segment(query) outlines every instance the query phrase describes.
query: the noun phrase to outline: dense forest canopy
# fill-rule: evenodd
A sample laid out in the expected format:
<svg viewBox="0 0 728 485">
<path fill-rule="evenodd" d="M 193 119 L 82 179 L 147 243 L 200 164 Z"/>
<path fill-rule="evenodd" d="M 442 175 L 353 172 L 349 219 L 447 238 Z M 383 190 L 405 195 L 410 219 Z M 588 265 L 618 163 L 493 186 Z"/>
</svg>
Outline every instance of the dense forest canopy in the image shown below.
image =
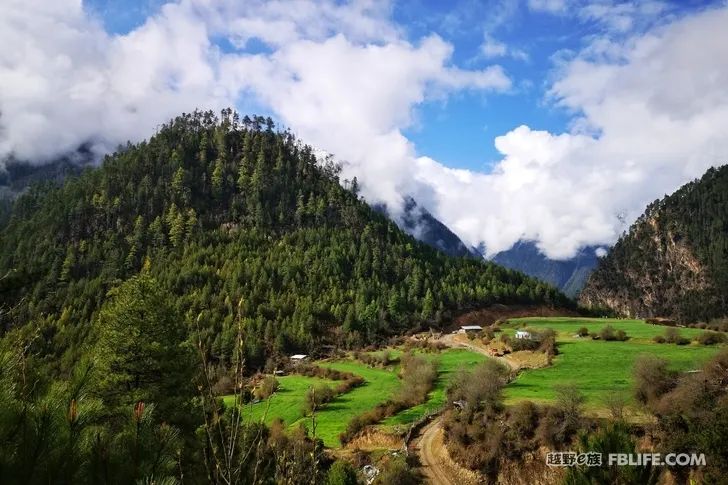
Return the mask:
<svg viewBox="0 0 728 485">
<path fill-rule="evenodd" d="M 706 320 L 728 315 L 728 200 L 728 165 L 708 170 L 701 179 L 688 183 L 671 195 L 650 204 L 644 213 L 599 263 L 581 295 L 582 302 L 593 305 L 610 306 L 623 313 L 642 316 L 672 317 L 687 322 Z"/>
<path fill-rule="evenodd" d="M 300 143 L 289 131 L 277 131 L 271 119 L 241 117 L 231 110 L 224 110 L 220 117 L 211 112 L 187 113 L 167 123 L 148 141 L 123 147 L 105 159 L 99 168 L 87 170 L 59 186 L 37 184 L 16 201 L 9 222 L 0 235 L 0 289 L 3 302 L 2 329 L 23 327 L 42 336 L 34 345 L 66 371 L 83 355 L 84 349 L 98 338 L 94 323 L 109 291 L 145 268 L 174 299 L 174 310 L 189 328 L 197 327 L 212 360 L 226 366 L 230 362 L 235 334 L 233 321 L 243 319 L 246 336 L 246 362 L 253 368 L 263 366 L 268 356 L 294 351 L 313 352 L 322 342 L 353 346 L 409 329 L 440 323 L 454 311 L 494 303 L 537 303 L 569 305 L 564 296 L 545 284 L 485 261 L 448 257 L 413 239 L 359 198 L 357 181 L 339 180 L 339 169 L 330 158 L 320 162 L 311 147 Z"/>
</svg>

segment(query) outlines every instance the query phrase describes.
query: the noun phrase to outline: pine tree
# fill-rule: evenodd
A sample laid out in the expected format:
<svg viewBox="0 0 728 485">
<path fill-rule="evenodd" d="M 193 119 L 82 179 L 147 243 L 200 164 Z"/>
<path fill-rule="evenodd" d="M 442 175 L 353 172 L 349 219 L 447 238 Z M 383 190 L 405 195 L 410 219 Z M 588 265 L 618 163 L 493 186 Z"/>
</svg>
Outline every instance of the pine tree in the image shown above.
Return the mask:
<svg viewBox="0 0 728 485">
<path fill-rule="evenodd" d="M 101 310 L 97 323 L 99 339 L 95 353 L 98 359 L 101 394 L 110 405 L 129 409 L 139 402 L 155 405 L 163 418 L 169 422 L 188 422 L 185 413 L 194 390 L 191 386 L 193 363 L 191 349 L 185 345 L 186 329 L 171 303 L 171 298 L 147 272 L 133 277 L 111 292 L 108 301 Z"/>
</svg>

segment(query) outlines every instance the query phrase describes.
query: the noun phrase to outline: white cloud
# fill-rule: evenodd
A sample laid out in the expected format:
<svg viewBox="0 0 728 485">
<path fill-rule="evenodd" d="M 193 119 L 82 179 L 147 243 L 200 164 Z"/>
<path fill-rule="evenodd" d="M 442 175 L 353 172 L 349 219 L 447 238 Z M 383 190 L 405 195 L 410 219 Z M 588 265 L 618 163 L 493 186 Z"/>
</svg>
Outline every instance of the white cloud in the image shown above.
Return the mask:
<svg viewBox="0 0 728 485">
<path fill-rule="evenodd" d="M 416 191 L 410 173 L 415 160 L 413 147 L 399 130 L 410 123 L 413 107 L 429 98 L 443 97 L 460 89 L 503 90 L 510 88 L 510 80 L 498 65 L 470 71 L 451 65 L 452 46 L 433 33 L 414 44 L 404 39 L 389 18 L 390 6 L 385 2 L 364 0 L 343 4 L 337 2 L 291 1 L 250 2 L 191 0 L 168 4 L 142 26 L 126 35 L 110 36 L 73 0 L 60 0 L 50 12 L 46 2 L 25 3 L 20 0 L 12 0 L 0 8 L 0 54 L 0 108 L 3 130 L 0 135 L 0 160 L 11 153 L 22 159 L 43 159 L 73 149 L 90 138 L 98 143 L 101 152 L 129 139 L 138 141 L 152 133 L 158 124 L 183 111 L 221 107 L 235 103 L 241 93 L 270 108 L 306 141 L 333 153 L 348 163 L 350 177 L 360 172 L 368 198 L 388 203 L 395 211 L 405 193 Z M 241 47 L 254 37 L 270 48 L 254 56 L 243 51 L 221 52 L 209 39 L 223 35 Z"/>
<path fill-rule="evenodd" d="M 183 111 L 190 111 L 197 107 L 221 108 L 235 98 L 220 85 L 221 73 L 217 71 L 219 55 L 210 45 L 206 25 L 194 21 L 183 7 L 168 5 L 138 29 L 125 36 L 110 36 L 83 9 L 80 1 L 7 0 L 0 5 L 0 144 L 0 161 L 11 154 L 21 159 L 42 160 L 74 149 L 82 143 L 91 140 L 99 151 L 106 151 L 127 140 L 139 140 L 152 134 L 158 124 Z"/>
<path fill-rule="evenodd" d="M 605 31 L 614 34 L 626 34 L 649 26 L 664 17 L 665 13 L 674 8 L 667 3 L 659 0 L 642 0 L 636 1 L 614 0 L 528 0 L 528 7 L 531 11 L 546 13 L 554 15 L 570 17 L 579 22 L 593 23 Z"/>
<path fill-rule="evenodd" d="M 612 243 L 624 228 L 622 220 L 632 221 L 642 212 L 646 204 L 705 172 L 708 167 L 728 162 L 728 94 L 725 89 L 728 80 L 728 7 L 700 13 L 635 37 L 624 43 L 585 49 L 584 54 L 563 65 L 550 91 L 551 100 L 577 114 L 572 132 L 556 135 L 522 126 L 494 140 L 504 157 L 491 175 L 452 171 L 428 159 L 421 159 L 420 177 L 436 186 L 438 207 L 434 212 L 470 243 L 484 241 L 491 253 L 507 248 L 519 238 L 536 240 L 547 255 L 555 258 L 570 257 L 579 246 Z"/>
<path fill-rule="evenodd" d="M 619 2 L 602 0 L 588 3 L 575 10 L 580 19 L 597 22 L 608 30 L 617 33 L 625 33 L 649 23 L 658 18 L 661 14 L 669 9 L 668 5 L 661 1 L 647 0 L 632 2 Z"/>
<path fill-rule="evenodd" d="M 562 13 L 566 10 L 567 4 L 566 0 L 528 0 L 528 5 L 531 10 L 537 11 L 548 12 L 554 14 Z"/>
<path fill-rule="evenodd" d="M 443 95 L 450 91 L 470 88 L 484 90 L 502 90 L 510 87 L 510 81 L 500 68 L 495 66 L 478 71 L 466 71 L 447 65 L 452 52 L 451 46 L 435 35 L 425 38 L 417 46 L 401 41 L 383 45 L 353 43 L 341 34 L 321 42 L 303 41 L 291 43 L 270 55 L 246 56 L 231 61 L 239 82 L 267 104 L 306 141 L 333 153 L 347 163 L 345 175 L 352 177 L 358 175 L 364 183 L 364 193 L 370 200 L 386 202 L 395 211 L 401 201 L 401 195 L 419 191 L 410 174 L 415 160 L 413 147 L 399 129 L 411 123 L 411 109 L 429 96 Z"/>
<path fill-rule="evenodd" d="M 508 51 L 508 48 L 506 44 L 495 39 L 491 37 L 486 37 L 486 38 L 481 46 L 481 49 L 486 58 L 502 57 L 506 55 Z"/>
<path fill-rule="evenodd" d="M 509 56 L 521 60 L 528 60 L 528 55 L 524 50 L 508 46 L 508 45 L 503 42 L 496 39 L 490 35 L 485 35 L 484 40 L 480 47 L 481 52 L 486 59 L 490 59 Z"/>
</svg>

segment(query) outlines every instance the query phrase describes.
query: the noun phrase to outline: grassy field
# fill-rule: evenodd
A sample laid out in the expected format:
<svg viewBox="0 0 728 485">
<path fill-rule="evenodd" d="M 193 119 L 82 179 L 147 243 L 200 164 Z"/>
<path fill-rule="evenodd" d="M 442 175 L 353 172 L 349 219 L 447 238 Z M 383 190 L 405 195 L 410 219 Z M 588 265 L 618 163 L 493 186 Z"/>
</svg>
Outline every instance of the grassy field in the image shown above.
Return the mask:
<svg viewBox="0 0 728 485">
<path fill-rule="evenodd" d="M 674 344 L 655 344 L 651 337 L 664 334 L 666 327 L 646 324 L 642 321 L 632 320 L 566 318 L 525 318 L 512 320 L 502 327 L 505 333 L 511 334 L 524 323 L 531 328 L 551 328 L 557 332 L 559 354 L 554 360 L 552 366 L 523 372 L 506 390 L 507 402 L 513 402 L 526 399 L 538 402 L 554 399 L 554 387 L 559 384 L 573 383 L 586 395 L 588 407 L 600 408 L 606 395 L 615 392 L 630 392 L 632 383 L 631 379 L 632 365 L 639 354 L 648 353 L 668 359 L 675 370 L 688 370 L 697 368 L 717 351 L 717 347 L 707 347 L 694 345 L 678 346 Z M 574 337 L 575 332 L 583 326 L 596 333 L 607 324 L 625 331 L 631 339 L 625 342 L 610 342 Z M 679 329 L 682 335 L 689 338 L 701 332 L 697 329 Z"/>
<path fill-rule="evenodd" d="M 356 361 L 340 361 L 336 362 L 319 362 L 318 365 L 356 374 L 365 379 L 365 384 L 344 395 L 339 396 L 316 413 L 316 435 L 323 440 L 326 446 L 333 447 L 339 446 L 338 437 L 353 417 L 369 410 L 394 395 L 401 384 L 397 376 L 397 367 L 390 369 L 372 368 Z M 335 384 L 331 381 L 294 375 L 279 377 L 281 387 L 269 401 L 264 401 L 246 406 L 247 419 L 260 420 L 265 416 L 265 422 L 269 423 L 279 416 L 290 428 L 304 423 L 311 433 L 314 427 L 310 417 L 304 417 L 301 409 L 307 389 L 318 384 Z M 454 349 L 437 354 L 426 354 L 432 358 L 439 359 L 438 379 L 426 403 L 404 411 L 386 420 L 383 424 L 389 426 L 409 424 L 429 412 L 439 408 L 445 403 L 445 391 L 450 378 L 460 366 L 471 366 L 487 358 L 479 354 L 466 350 Z M 402 352 L 393 349 L 391 355 L 396 356 Z M 232 397 L 227 397 L 225 402 L 232 403 Z"/>
<path fill-rule="evenodd" d="M 505 389 L 506 401 L 512 403 L 526 399 L 538 402 L 551 401 L 555 396 L 555 385 L 573 383 L 586 395 L 588 408 L 596 409 L 602 407 L 605 396 L 611 393 L 631 390 L 631 374 L 634 361 L 641 353 L 649 353 L 668 359 L 676 370 L 695 369 L 717 352 L 718 348 L 693 345 L 657 344 L 652 341 L 653 336 L 664 334 L 666 327 L 650 325 L 636 320 L 565 318 L 525 318 L 512 320 L 502 326 L 504 333 L 511 335 L 524 324 L 533 328 L 550 328 L 556 331 L 560 354 L 554 360 L 551 367 L 524 371 Z M 365 384 L 335 399 L 316 413 L 316 435 L 329 447 L 339 447 L 338 437 L 353 417 L 371 409 L 393 396 L 400 387 L 396 366 L 390 369 L 372 368 L 356 361 L 345 360 L 334 362 L 319 362 L 318 365 L 356 374 L 365 379 Z M 303 416 L 302 409 L 305 394 L 310 387 L 319 384 L 336 384 L 331 381 L 295 375 L 279 377 L 281 387 L 270 400 L 246 406 L 248 419 L 259 420 L 264 418 L 268 424 L 279 416 L 290 428 L 304 423 L 309 431 L 313 430 L 311 418 Z M 450 349 L 437 354 L 425 354 L 428 358 L 439 359 L 438 378 L 427 402 L 401 412 L 383 421 L 381 427 L 392 429 L 410 424 L 424 415 L 442 407 L 446 400 L 445 391 L 452 377 L 460 367 L 470 368 L 486 359 L 484 355 L 464 349 Z M 625 331 L 631 339 L 625 342 L 609 342 L 575 337 L 576 331 L 583 326 L 596 333 L 607 324 Z M 701 333 L 699 329 L 679 329 L 682 335 L 689 338 Z M 394 348 L 390 353 L 394 357 L 402 352 Z"/>
<path fill-rule="evenodd" d="M 364 378 L 366 383 L 346 394 L 339 396 L 316 413 L 316 435 L 323 440 L 326 446 L 333 447 L 339 446 L 338 436 L 345 428 L 351 418 L 372 408 L 377 404 L 387 400 L 398 388 L 400 384 L 395 370 L 371 368 L 355 361 L 344 361 L 340 362 L 323 362 L 318 365 L 356 374 Z M 294 427 L 304 423 L 311 433 L 313 429 L 311 417 L 303 417 L 302 406 L 306 393 L 310 387 L 320 384 L 328 384 L 334 386 L 336 382 L 326 380 L 295 375 L 278 377 L 280 388 L 270 399 L 245 406 L 246 419 L 259 420 L 265 417 L 264 421 L 269 424 L 279 416 L 287 426 Z M 226 403 L 232 403 L 232 396 L 225 397 Z"/>
<path fill-rule="evenodd" d="M 280 385 L 279 389 L 270 400 L 246 405 L 244 411 L 246 420 L 259 421 L 263 419 L 269 425 L 276 417 L 280 417 L 286 424 L 291 424 L 302 418 L 302 405 L 305 394 L 310 387 L 321 384 L 333 384 L 333 381 L 296 375 L 277 377 Z M 225 396 L 224 402 L 229 405 L 233 403 L 234 396 Z"/>
<path fill-rule="evenodd" d="M 478 363 L 486 359 L 484 355 L 474 352 L 462 349 L 452 349 L 436 354 L 426 354 L 439 361 L 438 372 L 438 377 L 434 387 L 430 393 L 426 402 L 403 411 L 385 420 L 381 425 L 388 426 L 398 426 L 412 423 L 426 414 L 434 411 L 440 408 L 445 404 L 446 398 L 446 390 L 451 379 L 460 367 L 471 368 Z"/>
<path fill-rule="evenodd" d="M 323 367 L 329 367 L 341 371 L 354 373 L 364 378 L 366 382 L 348 393 L 338 397 L 317 413 L 316 418 L 316 435 L 321 438 L 326 446 L 335 447 L 340 445 L 338 437 L 341 432 L 345 430 L 350 419 L 371 409 L 381 402 L 385 401 L 395 393 L 400 385 L 396 370 L 372 368 L 355 361 L 342 361 L 331 363 L 319 363 Z M 303 418 L 294 424 L 304 422 L 310 431 L 312 428 L 311 418 Z"/>
</svg>

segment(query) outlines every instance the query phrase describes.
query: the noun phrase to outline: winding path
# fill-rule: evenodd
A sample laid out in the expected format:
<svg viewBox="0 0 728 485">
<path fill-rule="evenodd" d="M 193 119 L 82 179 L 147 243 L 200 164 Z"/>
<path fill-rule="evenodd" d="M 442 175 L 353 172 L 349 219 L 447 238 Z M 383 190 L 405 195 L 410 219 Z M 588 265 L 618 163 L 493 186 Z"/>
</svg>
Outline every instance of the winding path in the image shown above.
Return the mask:
<svg viewBox="0 0 728 485">
<path fill-rule="evenodd" d="M 423 429 L 419 438 L 415 444 L 415 448 L 418 452 L 423 472 L 426 477 L 428 483 L 443 485 L 453 485 L 456 483 L 446 464 L 445 455 L 446 451 L 443 441 L 442 417 L 440 415 Z"/>
<path fill-rule="evenodd" d="M 438 485 L 467 485 L 481 483 L 477 474 L 460 466 L 451 459 L 444 443 L 443 416 L 438 416 L 421 430 L 418 437 L 414 442 L 414 449 L 418 454 L 427 483 Z M 439 340 L 451 348 L 465 348 L 472 351 L 477 352 L 505 363 L 510 368 L 517 371 L 519 366 L 514 362 L 504 357 L 493 357 L 483 348 L 468 342 L 456 341 L 453 334 L 445 334 Z"/>
</svg>

